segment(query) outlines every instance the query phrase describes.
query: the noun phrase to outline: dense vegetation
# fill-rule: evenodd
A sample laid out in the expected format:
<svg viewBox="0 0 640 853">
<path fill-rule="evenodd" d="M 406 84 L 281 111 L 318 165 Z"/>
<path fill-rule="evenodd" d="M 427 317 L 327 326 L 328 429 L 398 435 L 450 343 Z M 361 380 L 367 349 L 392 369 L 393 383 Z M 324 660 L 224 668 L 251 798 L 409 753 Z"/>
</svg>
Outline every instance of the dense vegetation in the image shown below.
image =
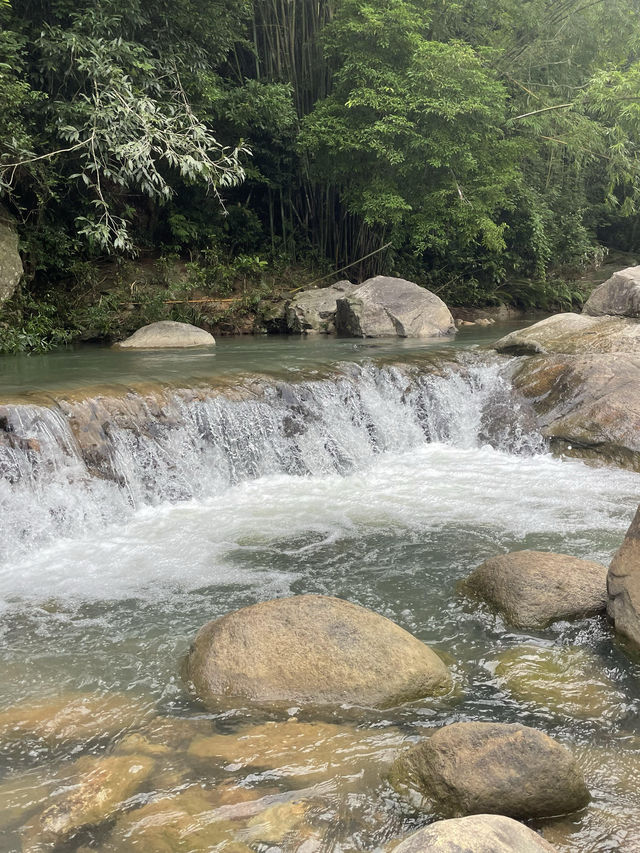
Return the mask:
<svg viewBox="0 0 640 853">
<path fill-rule="evenodd" d="M 640 0 L 171 0 L 0 0 L 0 187 L 5 205 L 19 218 L 27 276 L 21 292 L 5 310 L 4 349 L 83 334 L 111 335 L 124 284 L 144 302 L 146 319 L 177 311 L 188 320 L 196 303 L 170 302 L 191 295 L 227 296 L 240 286 L 247 300 L 261 296 L 280 278 L 304 281 L 369 256 L 350 270 L 353 277 L 384 271 L 416 279 L 457 303 L 544 301 L 550 270 L 586 265 L 601 258 L 604 246 L 640 249 L 638 221 L 640 133 Z M 161 258 L 136 292 L 125 259 Z M 572 294 L 555 291 L 555 298 L 569 301 Z M 126 316 L 137 322 L 135 304 Z"/>
</svg>

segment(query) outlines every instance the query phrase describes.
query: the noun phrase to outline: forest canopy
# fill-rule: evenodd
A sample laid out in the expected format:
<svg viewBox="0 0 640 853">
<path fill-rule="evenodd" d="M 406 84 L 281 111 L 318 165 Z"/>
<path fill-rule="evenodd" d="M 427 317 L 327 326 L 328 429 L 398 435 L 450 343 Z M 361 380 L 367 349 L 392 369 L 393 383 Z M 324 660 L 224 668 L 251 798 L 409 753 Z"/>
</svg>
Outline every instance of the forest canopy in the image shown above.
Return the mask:
<svg viewBox="0 0 640 853">
<path fill-rule="evenodd" d="M 480 301 L 504 282 L 522 277 L 543 280 L 551 268 L 586 265 L 601 257 L 605 245 L 633 251 L 640 248 L 640 0 L 269 0 L 0 0 L 0 190 L 4 205 L 18 218 L 28 280 L 63 287 L 77 258 L 171 253 L 181 257 L 221 257 L 338 268 L 370 254 L 357 273 L 396 272 L 445 291 L 452 301 Z"/>
</svg>

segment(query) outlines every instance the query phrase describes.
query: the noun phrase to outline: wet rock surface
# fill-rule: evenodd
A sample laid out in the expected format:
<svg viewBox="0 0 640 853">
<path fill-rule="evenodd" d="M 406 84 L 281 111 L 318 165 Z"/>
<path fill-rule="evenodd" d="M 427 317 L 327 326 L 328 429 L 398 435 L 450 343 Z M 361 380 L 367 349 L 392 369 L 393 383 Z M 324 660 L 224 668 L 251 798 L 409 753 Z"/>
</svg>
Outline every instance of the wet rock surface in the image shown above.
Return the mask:
<svg viewBox="0 0 640 853">
<path fill-rule="evenodd" d="M 640 507 L 639 507 L 622 544 L 616 553 L 609 568 L 607 579 L 608 595 L 607 613 L 613 619 L 616 630 L 632 641 L 635 646 L 640 648 Z"/>
<path fill-rule="evenodd" d="M 78 760 L 68 773 L 60 792 L 49 806 L 26 826 L 23 835 L 23 850 L 27 853 L 48 849 L 63 842 L 85 828 L 101 824 L 125 808 L 127 799 L 142 789 L 153 771 L 153 760 L 146 756 L 135 756 L 85 757 Z"/>
<path fill-rule="evenodd" d="M 48 699 L 27 700 L 0 711 L 0 742 L 5 748 L 30 742 L 53 748 L 69 742 L 84 744 L 94 739 L 115 737 L 138 725 L 154 711 L 150 700 L 122 693 L 65 693 Z"/>
<path fill-rule="evenodd" d="M 264 602 L 230 613 L 203 626 L 191 647 L 185 666 L 185 674 L 199 698 L 211 707 L 235 697 L 260 703 L 266 702 L 326 705 L 346 703 L 371 707 L 389 707 L 419 698 L 442 693 L 450 689 L 451 678 L 445 665 L 431 649 L 392 622 L 369 610 L 340 599 L 319 595 L 304 595 Z"/>
<path fill-rule="evenodd" d="M 404 840 L 394 849 L 394 853 L 542 853 L 556 849 L 532 830 L 513 819 L 499 815 L 483 814 L 461 818 L 439 821 L 414 833 Z"/>
<path fill-rule="evenodd" d="M 392 770 L 392 780 L 397 787 L 416 791 L 424 798 L 426 806 L 444 818 L 488 813 L 523 819 L 536 818 L 574 812 L 587 804 L 589 796 L 582 774 L 570 751 L 540 731 L 517 724 L 462 722 L 444 727 L 406 752 L 396 761 Z"/>
<path fill-rule="evenodd" d="M 268 771 L 270 778 L 286 778 L 310 784 L 330 774 L 335 780 L 352 775 L 360 775 L 373 768 L 378 772 L 382 763 L 390 763 L 405 738 L 396 728 L 379 731 L 361 730 L 349 725 L 320 722 L 309 723 L 292 720 L 285 722 L 270 722 L 260 725 L 242 727 L 232 734 L 216 734 L 194 738 L 188 749 L 189 757 L 205 766 L 222 763 L 236 768 L 253 767 Z"/>
<path fill-rule="evenodd" d="M 502 685 L 520 702 L 531 703 L 536 709 L 577 719 L 587 719 L 601 722 L 619 719 L 624 713 L 624 697 L 608 675 L 603 661 L 592 652 L 573 646 L 560 646 L 549 648 L 526 644 L 503 652 L 499 657 L 495 672 Z"/>
<path fill-rule="evenodd" d="M 526 359 L 514 370 L 513 381 L 516 389 L 532 402 L 542 434 L 558 449 L 573 455 L 593 456 L 618 465 L 640 470 L 640 394 L 636 392 L 640 387 L 640 356 L 613 353 L 609 355 L 597 354 L 576 356 L 566 355 L 537 356 Z"/>
<path fill-rule="evenodd" d="M 494 346 L 498 352 L 515 355 L 530 355 L 554 353 L 561 354 L 616 353 L 640 354 L 640 323 L 636 320 L 608 316 L 594 317 L 583 314 L 565 313 L 549 317 L 527 328 L 515 331 L 497 341 Z"/>
<path fill-rule="evenodd" d="M 519 551 L 490 558 L 480 565 L 461 585 L 463 591 L 479 596 L 501 611 L 510 623 L 519 627 L 544 627 L 556 620 L 583 616 L 605 611 L 607 602 L 606 582 L 607 568 L 601 564 L 551 552 Z"/>
<path fill-rule="evenodd" d="M 368 280 L 347 296 L 337 299 L 336 329 L 339 334 L 358 337 L 381 337 L 388 336 L 411 337 L 439 337 L 454 334 L 456 329 L 452 315 L 446 305 L 438 296 L 416 284 L 403 279 L 379 276 Z"/>
<path fill-rule="evenodd" d="M 135 349 L 184 348 L 215 345 L 215 339 L 211 334 L 196 326 L 189 324 L 172 321 L 159 321 L 140 328 L 129 337 L 114 346 L 118 349 Z"/>
</svg>

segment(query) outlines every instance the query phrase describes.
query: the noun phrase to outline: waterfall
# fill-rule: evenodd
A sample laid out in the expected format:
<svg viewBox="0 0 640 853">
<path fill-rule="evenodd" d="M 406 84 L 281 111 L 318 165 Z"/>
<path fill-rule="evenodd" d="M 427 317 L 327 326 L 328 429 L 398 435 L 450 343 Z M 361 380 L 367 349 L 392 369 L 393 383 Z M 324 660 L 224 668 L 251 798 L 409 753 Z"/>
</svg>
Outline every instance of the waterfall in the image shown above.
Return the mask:
<svg viewBox="0 0 640 853">
<path fill-rule="evenodd" d="M 299 476 L 348 473 L 366 467 L 378 454 L 405 452 L 431 441 L 466 449 L 487 445 L 510 453 L 529 454 L 541 452 L 545 446 L 523 401 L 516 398 L 502 362 L 484 363 L 464 360 L 428 373 L 416 367 L 342 364 L 330 378 L 281 383 L 256 377 L 223 392 L 219 389 L 161 390 L 153 393 L 94 398 L 70 402 L 62 398 L 49 406 L 16 405 L 0 407 L 0 510 L 3 528 L 0 562 L 57 538 L 79 535 L 123 520 L 142 507 L 209 497 L 243 481 L 278 473 Z"/>
</svg>

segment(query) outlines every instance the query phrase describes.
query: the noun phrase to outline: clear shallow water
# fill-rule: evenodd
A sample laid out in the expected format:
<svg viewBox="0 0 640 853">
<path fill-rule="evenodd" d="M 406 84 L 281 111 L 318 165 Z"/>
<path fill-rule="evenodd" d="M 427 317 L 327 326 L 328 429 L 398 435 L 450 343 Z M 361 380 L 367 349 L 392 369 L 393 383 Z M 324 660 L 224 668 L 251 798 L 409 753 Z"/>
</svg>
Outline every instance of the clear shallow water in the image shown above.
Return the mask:
<svg viewBox="0 0 640 853">
<path fill-rule="evenodd" d="M 522 435 L 526 419 L 506 394 L 501 365 L 473 365 L 463 378 L 456 371 L 408 385 L 407 376 L 369 369 L 351 374 L 337 396 L 325 384 L 309 386 L 293 399 L 278 397 L 232 421 L 223 417 L 209 433 L 221 456 L 204 455 L 184 423 L 170 441 L 162 432 L 151 434 L 144 447 L 128 445 L 124 426 L 117 458 L 130 483 L 93 482 L 80 454 L 70 454 L 72 470 L 56 464 L 44 479 L 29 479 L 31 501 L 50 501 L 53 491 L 69 510 L 87 500 L 86 513 L 61 536 L 39 538 L 32 524 L 23 552 L 11 551 L 0 566 L 2 699 L 2 707 L 66 691 L 131 696 L 153 715 L 181 719 L 231 738 L 234 760 L 204 761 L 187 752 L 188 739 L 168 757 L 161 758 L 138 806 L 164 791 L 174 802 L 194 785 L 217 791 L 226 782 L 275 803 L 303 803 L 306 817 L 282 837 L 257 838 L 243 817 L 228 832 L 254 850 L 281 849 L 372 850 L 426 820 L 393 794 L 384 778 L 390 754 L 432 727 L 462 719 L 517 721 L 545 730 L 576 749 L 595 797 L 587 811 L 545 830 L 560 850 L 637 850 L 640 835 L 638 711 L 640 707 L 640 665 L 628 660 L 603 618 L 558 623 L 543 632 L 514 632 L 487 608 L 460 596 L 455 585 L 487 556 L 523 547 L 556 550 L 609 562 L 639 501 L 640 475 L 549 457 L 535 435 Z M 242 742 L 268 719 L 283 721 L 287 713 L 260 714 L 239 706 L 208 716 L 183 693 L 178 664 L 195 632 L 206 620 L 261 599 L 307 592 L 337 594 L 386 615 L 437 649 L 451 665 L 457 684 L 453 696 L 381 712 L 353 709 L 290 711 L 310 728 L 305 748 L 282 745 L 276 730 L 269 730 L 270 757 L 242 763 Z M 54 746 L 11 736 L 1 744 L 0 827 L 9 826 L 0 850 L 20 850 L 20 825 L 40 810 L 49 792 L 69 782 L 77 756 L 118 754 L 119 736 Z M 559 692 L 556 678 L 533 698 L 517 694 L 499 673 L 504 654 L 521 647 L 529 657 L 555 655 L 567 662 Z M 65 851 L 86 843 L 105 851 L 153 849 L 121 821 L 67 843 Z M 563 691 L 592 683 L 601 699 L 577 713 L 562 700 Z M 305 399 L 301 433 L 283 427 Z M 191 489 L 176 493 L 173 473 L 187 468 Z M 567 652 L 575 646 L 589 655 L 582 669 L 575 668 Z M 168 449 L 183 448 L 175 466 L 159 464 Z M 51 453 L 65 444 L 52 433 Z M 130 728 L 149 726 L 143 715 Z M 301 463 L 289 469 L 285 463 L 293 456 Z M 203 840 L 201 850 L 218 849 Z"/>
<path fill-rule="evenodd" d="M 267 336 L 221 337 L 212 349 L 119 351 L 100 346 L 86 345 L 58 350 L 50 353 L 12 356 L 0 356 L 0 400 L 43 392 L 58 392 L 92 386 L 129 385 L 149 381 L 183 384 L 226 378 L 235 378 L 255 372 L 284 377 L 319 369 L 343 360 L 358 362 L 372 358 L 409 358 L 430 353 L 486 345 L 514 329 L 529 325 L 533 320 L 506 322 L 487 327 L 463 327 L 455 337 L 429 340 L 393 339 L 368 340 L 330 337 L 325 335 L 307 336 Z"/>
</svg>

